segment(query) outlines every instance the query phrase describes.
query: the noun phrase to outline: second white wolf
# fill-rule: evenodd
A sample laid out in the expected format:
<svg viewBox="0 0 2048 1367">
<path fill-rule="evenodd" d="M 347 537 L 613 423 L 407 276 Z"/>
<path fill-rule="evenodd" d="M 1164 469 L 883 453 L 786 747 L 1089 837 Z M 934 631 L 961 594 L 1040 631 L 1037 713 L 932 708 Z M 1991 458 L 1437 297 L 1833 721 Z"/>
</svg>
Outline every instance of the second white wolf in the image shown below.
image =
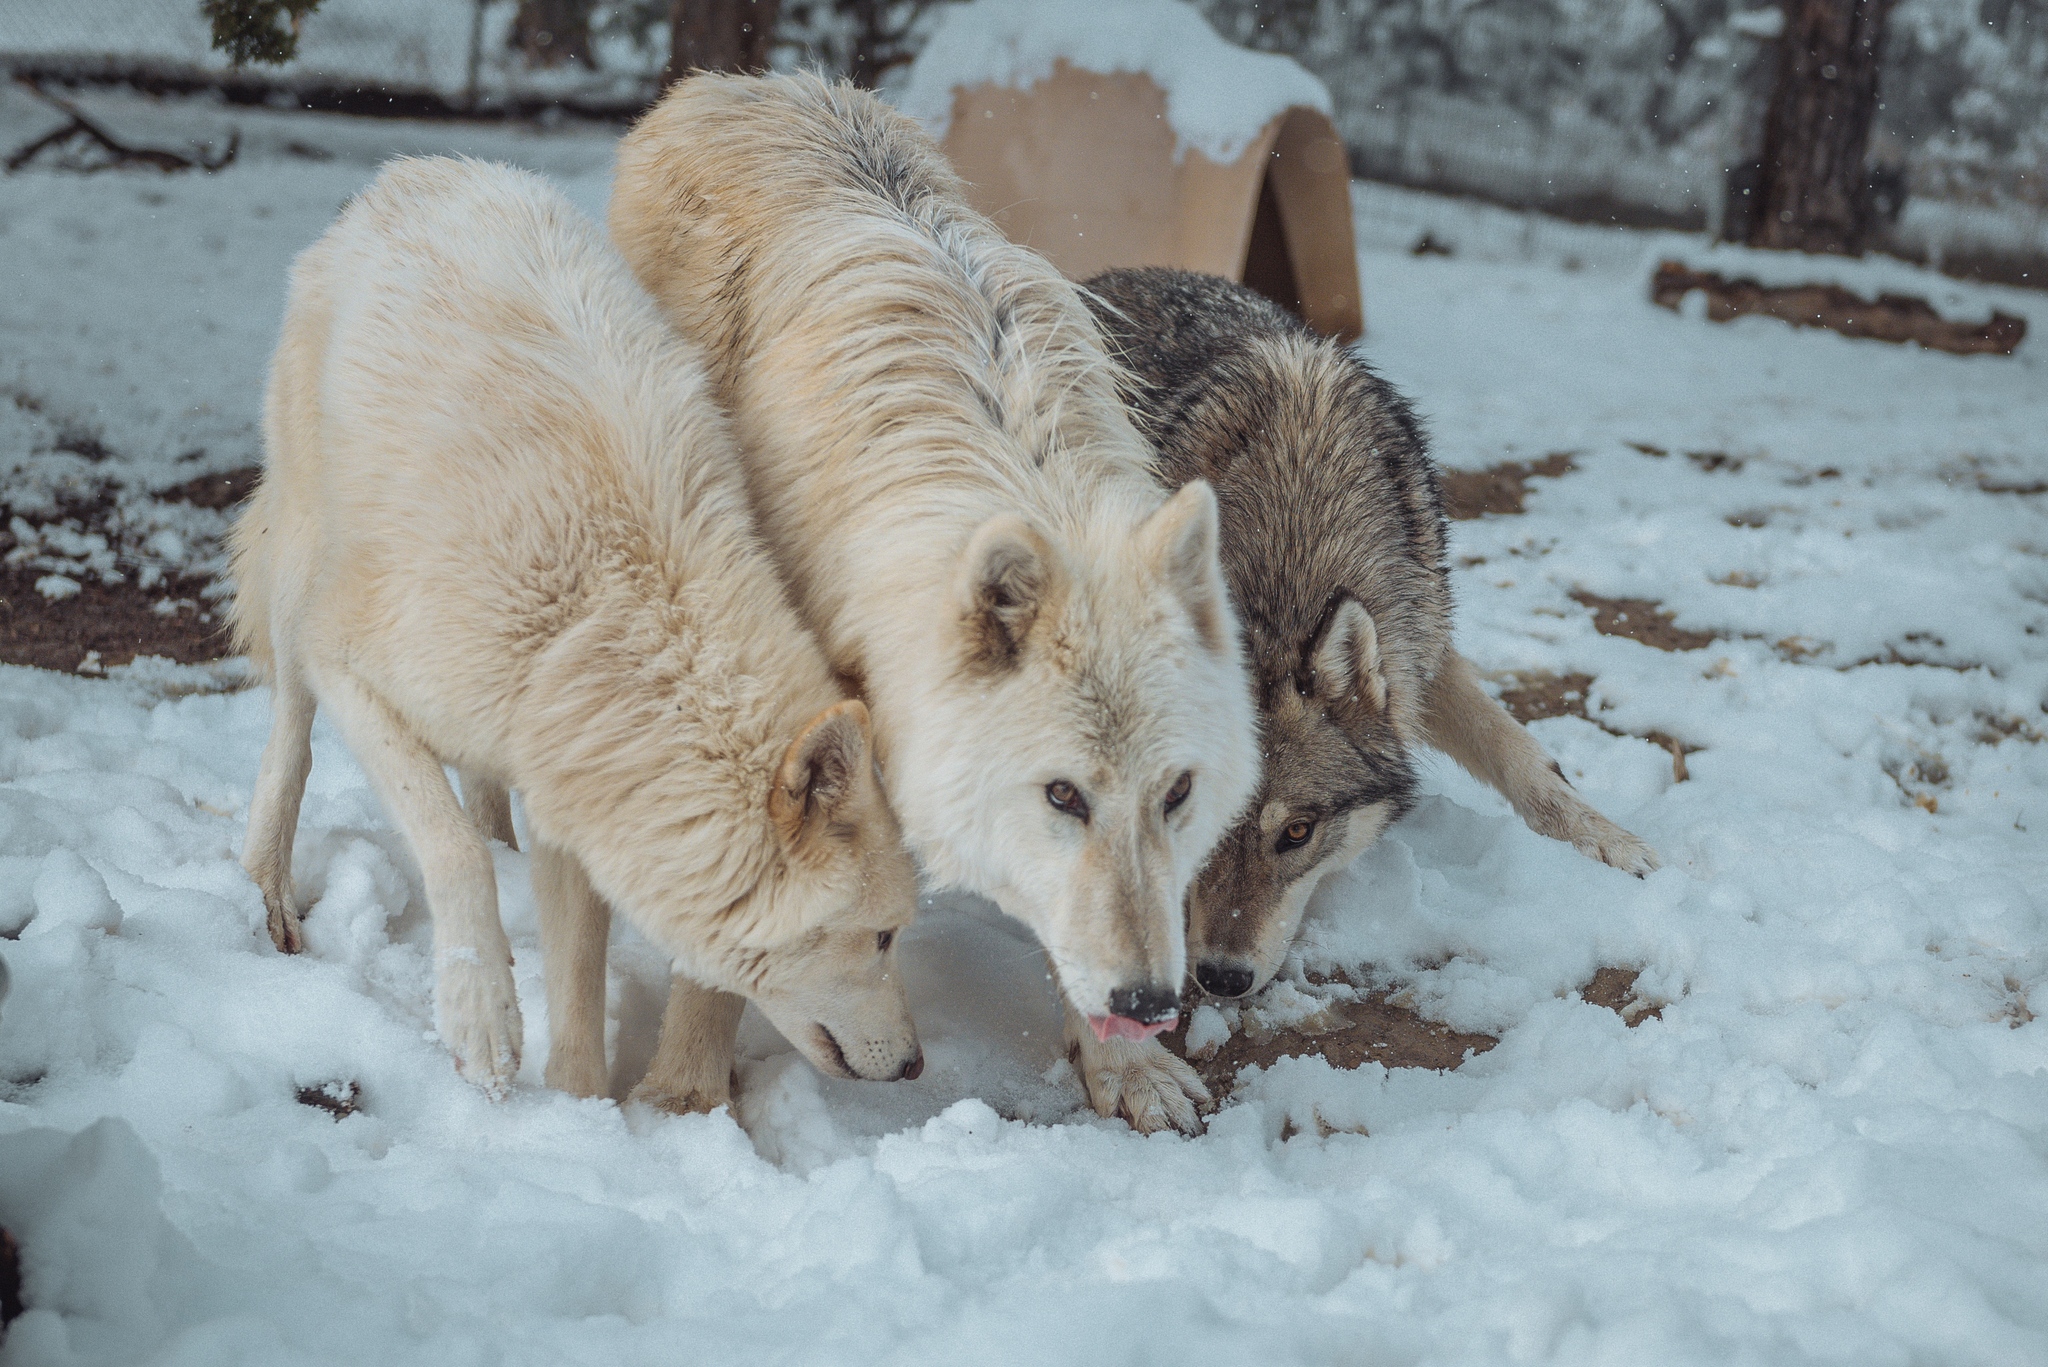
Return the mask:
<svg viewBox="0 0 2048 1367">
<path fill-rule="evenodd" d="M 1066 998 L 1068 1038 L 1093 1103 L 1143 1129 L 1193 1125 L 1201 1081 L 1151 1036 L 1174 1020 L 1185 969 L 1183 895 L 1197 867 L 1242 805 L 1257 775 L 1254 713 L 1218 558 L 1214 495 L 1198 481 L 1170 499 L 1149 474 L 1149 453 L 1117 397 L 1113 368 L 1074 286 L 971 210 L 941 152 L 921 128 L 865 92 L 812 79 L 705 75 L 678 83 L 621 145 L 610 219 L 619 246 L 679 329 L 700 344 L 739 437 L 762 530 L 836 667 L 865 690 L 891 795 L 911 843 L 935 881 L 989 895 L 1039 934 Z"/>
<path fill-rule="evenodd" d="M 585 1095 L 604 1091 L 605 901 L 623 910 L 699 989 L 749 997 L 823 1071 L 881 1079 L 913 1075 L 922 1063 L 891 944 L 915 910 L 914 871 L 874 775 L 865 707 L 845 698 L 754 536 L 733 444 L 694 350 L 672 334 L 595 226 L 537 177 L 507 168 L 436 159 L 394 162 L 297 261 L 265 404 L 265 474 L 233 537 L 236 639 L 273 683 L 273 729 L 253 797 L 244 862 L 262 891 L 278 948 L 301 944 L 289 866 L 316 702 L 331 716 L 417 856 L 433 921 L 437 1022 L 465 1077 L 501 1093 L 518 1071 L 522 1031 L 488 844 L 444 774 L 521 790 L 532 829 L 552 1032 L 548 1082 Z M 724 1099 L 734 1019 L 665 1040 L 651 1099 L 698 1107 Z"/>
</svg>

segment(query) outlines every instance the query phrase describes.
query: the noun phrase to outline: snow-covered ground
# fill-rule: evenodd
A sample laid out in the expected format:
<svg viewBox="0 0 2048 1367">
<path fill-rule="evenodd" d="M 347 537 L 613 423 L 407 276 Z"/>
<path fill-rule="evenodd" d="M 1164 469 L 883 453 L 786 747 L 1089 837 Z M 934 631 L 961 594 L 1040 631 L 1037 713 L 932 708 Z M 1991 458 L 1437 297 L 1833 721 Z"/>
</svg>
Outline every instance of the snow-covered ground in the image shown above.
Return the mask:
<svg viewBox="0 0 2048 1367">
<path fill-rule="evenodd" d="M 1571 450 L 1577 472 L 1531 483 L 1527 514 L 1454 526 L 1462 648 L 1488 670 L 1591 674 L 1592 715 L 1534 727 L 1588 796 L 1661 847 L 1667 867 L 1639 883 L 1529 833 L 1487 789 L 1437 761 L 1418 811 L 1322 893 L 1270 1013 L 1298 1013 L 1328 968 L 1401 990 L 1427 1015 L 1502 1041 L 1450 1074 L 1289 1060 L 1247 1080 L 1201 1138 L 1139 1137 L 1082 1109 L 1034 946 L 985 904 L 939 897 L 906 940 L 928 1068 L 916 1084 L 825 1081 L 750 1017 L 738 1114 L 672 1119 L 551 1093 L 525 857 L 498 856 L 529 1033 L 523 1087 L 497 1106 L 460 1082 L 430 1030 L 428 935 L 411 861 L 340 743 L 322 727 L 296 853 L 310 952 L 278 957 L 236 857 L 268 705 L 233 669 L 132 668 L 100 681 L 0 667 L 0 952 L 15 985 L 0 1010 L 0 1222 L 24 1239 L 30 1311 L 8 1333 L 0 1363 L 1155 1362 L 1997 1363 L 2048 1361 L 2048 734 L 2048 495 L 1984 491 L 2048 481 L 2048 296 L 1979 290 L 1949 304 L 2031 314 L 2038 334 L 2012 358 L 1953 358 L 1750 319 L 1715 327 L 1649 305 L 1649 264 L 1682 239 L 1565 226 L 1371 186 L 1358 192 L 1369 357 L 1418 401 L 1446 464 L 1470 468 Z M 252 462 L 262 368 L 290 257 L 392 150 L 462 150 L 534 165 L 601 207 L 612 133 L 395 124 L 95 97 L 110 123 L 166 143 L 244 129 L 243 157 L 218 177 L 30 172 L 0 179 L 0 463 L 7 495 L 107 470 L 147 488 Z M 1682 654 L 1598 634 L 1571 590 L 1665 602 L 1682 626 L 1727 638 Z M 617 1047 L 628 1067 L 649 1048 L 661 967 L 631 942 L 614 950 Z M 1662 1014 L 1633 1026 L 1574 995 L 1600 965 L 1634 968 Z M 303 1087 L 360 1084 L 346 1119 L 294 1099 Z M 9 101 L 0 132 L 30 136 L 49 116 Z M 1652 729 L 1695 746 L 1682 784 Z M 1457 255 L 1409 255 L 1424 229 Z M 113 455 L 54 451 L 88 433 Z"/>
</svg>

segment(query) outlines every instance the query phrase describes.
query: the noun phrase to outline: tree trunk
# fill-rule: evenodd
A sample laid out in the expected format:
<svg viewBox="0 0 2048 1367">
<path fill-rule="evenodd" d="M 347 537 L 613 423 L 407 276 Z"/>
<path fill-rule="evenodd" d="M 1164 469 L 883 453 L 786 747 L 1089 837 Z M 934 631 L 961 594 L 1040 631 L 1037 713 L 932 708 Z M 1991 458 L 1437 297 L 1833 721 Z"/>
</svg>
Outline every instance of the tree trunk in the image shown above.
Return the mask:
<svg viewBox="0 0 2048 1367">
<path fill-rule="evenodd" d="M 671 52 L 663 83 L 672 83 L 693 71 L 753 72 L 767 69 L 772 43 L 780 15 L 780 0 L 673 0 L 671 7 Z"/>
<path fill-rule="evenodd" d="M 1866 163 L 1875 113 L 1886 16 L 1893 0 L 1783 0 L 1786 23 L 1780 45 L 1778 74 L 1766 115 L 1758 200 L 1746 235 L 1750 246 L 1855 255 L 1865 246 L 1873 218 Z"/>
<path fill-rule="evenodd" d="M 838 14 L 852 21 L 853 43 L 847 75 L 853 83 L 872 90 L 888 72 L 911 61 L 915 54 L 908 42 L 920 17 L 930 8 L 931 0 L 835 0 L 833 7 Z"/>
<path fill-rule="evenodd" d="M 529 68 L 557 67 L 574 62 L 594 70 L 596 64 L 591 51 L 589 23 L 593 0 L 520 0 L 508 41 L 509 46 L 522 52 Z"/>
</svg>

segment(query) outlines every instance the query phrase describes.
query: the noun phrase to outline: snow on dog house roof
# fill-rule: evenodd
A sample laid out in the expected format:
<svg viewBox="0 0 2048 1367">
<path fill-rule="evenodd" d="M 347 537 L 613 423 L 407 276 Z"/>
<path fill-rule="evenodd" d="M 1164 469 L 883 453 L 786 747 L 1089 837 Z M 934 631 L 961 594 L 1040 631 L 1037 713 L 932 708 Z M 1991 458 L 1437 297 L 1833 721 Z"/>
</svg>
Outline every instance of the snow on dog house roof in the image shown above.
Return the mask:
<svg viewBox="0 0 2048 1367">
<path fill-rule="evenodd" d="M 1112 267 L 1166 264 L 1239 279 L 1298 313 L 1317 331 L 1348 341 L 1362 334 L 1363 320 L 1351 219 L 1347 154 L 1329 119 L 1330 95 L 1316 78 L 1286 57 L 1241 49 L 1221 39 L 1192 8 L 1175 0 L 977 0 L 945 9 L 899 95 L 899 105 L 931 129 L 970 186 L 970 199 L 1012 239 L 1034 247 L 1077 281 Z"/>
</svg>

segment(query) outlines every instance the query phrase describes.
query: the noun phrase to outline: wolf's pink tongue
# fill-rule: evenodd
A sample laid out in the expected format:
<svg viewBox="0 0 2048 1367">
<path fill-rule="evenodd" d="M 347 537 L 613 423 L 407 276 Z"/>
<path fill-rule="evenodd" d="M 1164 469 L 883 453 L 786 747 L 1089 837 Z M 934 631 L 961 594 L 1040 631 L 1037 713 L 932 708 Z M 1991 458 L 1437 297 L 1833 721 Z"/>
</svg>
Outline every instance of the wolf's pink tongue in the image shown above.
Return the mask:
<svg viewBox="0 0 2048 1367">
<path fill-rule="evenodd" d="M 1141 1041 L 1173 1028 L 1177 1021 L 1177 1014 L 1147 1025 L 1127 1017 L 1114 1015 L 1088 1017 L 1088 1022 L 1099 1042 L 1114 1038 Z"/>
</svg>

